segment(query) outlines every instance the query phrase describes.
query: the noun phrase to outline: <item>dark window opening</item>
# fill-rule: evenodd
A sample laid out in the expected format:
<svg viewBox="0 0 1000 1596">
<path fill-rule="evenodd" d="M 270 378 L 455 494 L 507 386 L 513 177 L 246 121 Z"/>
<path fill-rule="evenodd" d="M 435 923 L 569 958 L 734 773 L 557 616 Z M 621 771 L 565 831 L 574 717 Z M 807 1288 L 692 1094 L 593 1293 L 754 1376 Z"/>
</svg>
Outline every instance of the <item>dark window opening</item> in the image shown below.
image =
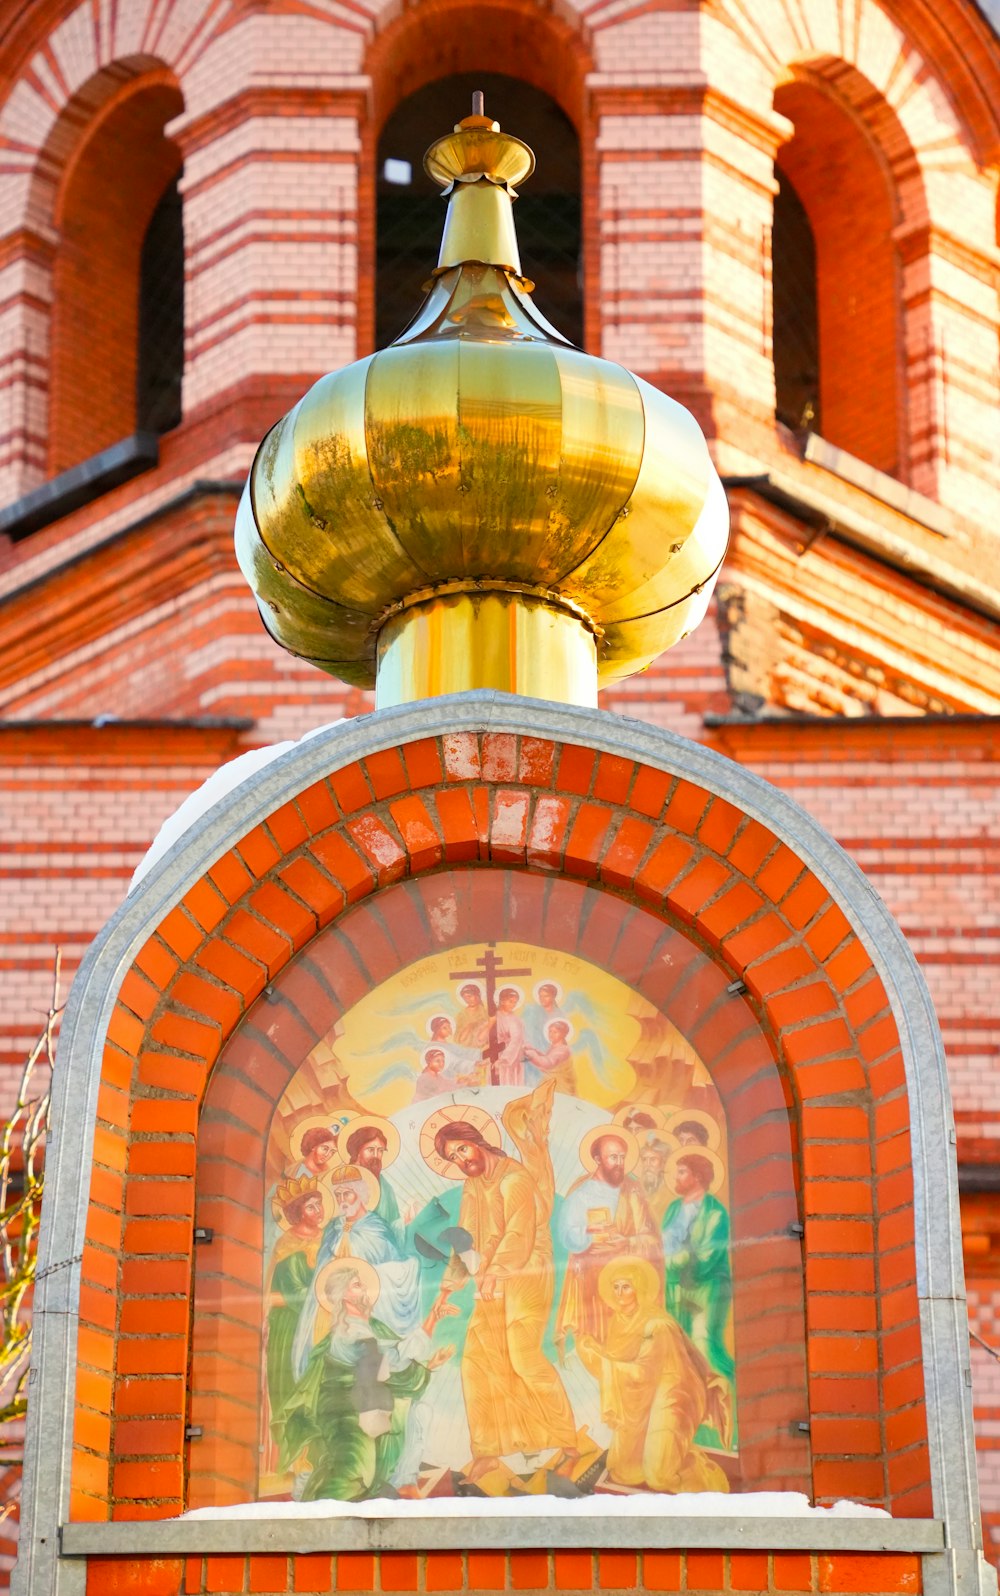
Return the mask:
<svg viewBox="0 0 1000 1596">
<path fill-rule="evenodd" d="M 184 245 L 182 201 L 177 177 L 167 186 L 150 220 L 143 241 L 140 268 L 137 385 L 137 430 L 161 434 L 178 425 L 181 419 L 181 389 L 184 353 Z"/>
<path fill-rule="evenodd" d="M 812 227 L 802 202 L 788 178 L 777 171 L 779 190 L 774 201 L 772 245 L 773 346 L 777 418 L 793 430 L 820 431 L 819 340 L 816 251 Z"/>
<path fill-rule="evenodd" d="M 403 330 L 419 307 L 422 287 L 436 264 L 445 212 L 439 189 L 423 172 L 422 159 L 427 147 L 470 111 L 472 91 L 483 90 L 486 110 L 503 128 L 526 142 L 535 151 L 536 171 L 520 190 L 513 209 L 524 274 L 535 282 L 534 300 L 540 311 L 571 343 L 583 343 L 580 168 L 579 143 L 572 124 L 551 97 L 518 79 L 495 73 L 456 74 L 428 85 L 403 101 L 388 119 L 380 137 L 377 156 L 376 347 L 384 347 Z"/>
</svg>

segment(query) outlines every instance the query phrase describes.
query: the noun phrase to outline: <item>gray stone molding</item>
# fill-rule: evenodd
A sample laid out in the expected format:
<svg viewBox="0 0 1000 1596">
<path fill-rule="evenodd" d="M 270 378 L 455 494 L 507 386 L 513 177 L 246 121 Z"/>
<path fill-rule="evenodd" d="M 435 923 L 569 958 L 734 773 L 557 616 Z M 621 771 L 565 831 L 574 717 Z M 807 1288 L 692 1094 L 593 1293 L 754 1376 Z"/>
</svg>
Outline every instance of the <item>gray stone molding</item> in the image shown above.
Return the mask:
<svg viewBox="0 0 1000 1596">
<path fill-rule="evenodd" d="M 63 1558 L 123 1556 L 169 1557 L 225 1554 L 435 1550 L 457 1546 L 464 1550 L 559 1549 L 699 1550 L 942 1553 L 945 1533 L 939 1520 L 855 1518 L 669 1516 L 658 1518 L 626 1512 L 596 1515 L 472 1517 L 394 1517 L 389 1513 L 375 1517 L 236 1519 L 177 1519 L 152 1523 L 66 1524 L 60 1534 Z"/>
<path fill-rule="evenodd" d="M 953 1125 L 942 1042 L 926 984 L 903 934 L 859 868 L 811 816 L 788 796 L 730 760 L 674 734 L 604 712 L 480 691 L 379 711 L 311 736 L 255 773 L 199 818 L 130 895 L 90 948 L 70 992 L 58 1050 L 40 1242 L 19 1558 L 12 1587 L 15 1596 L 76 1596 L 83 1591 L 84 1563 L 59 1553 L 58 1528 L 67 1521 L 80 1277 L 103 1043 L 121 981 L 138 951 L 163 918 L 216 859 L 269 814 L 314 782 L 366 754 L 416 740 L 461 731 L 490 731 L 574 741 L 674 773 L 724 798 L 774 831 L 822 881 L 863 942 L 884 985 L 900 1035 L 910 1100 L 917 1264 L 934 1508 L 957 1574 L 937 1591 L 978 1588 L 981 1538 L 971 1402 L 969 1342 L 962 1265 Z M 438 1533 L 436 1546 L 465 1547 L 469 1520 L 455 1519 L 450 1535 Z M 83 1529 L 66 1525 L 67 1547 Z M 119 1533 L 119 1526 L 99 1526 L 105 1534 Z M 774 1537 L 771 1550 L 790 1543 Z"/>
</svg>

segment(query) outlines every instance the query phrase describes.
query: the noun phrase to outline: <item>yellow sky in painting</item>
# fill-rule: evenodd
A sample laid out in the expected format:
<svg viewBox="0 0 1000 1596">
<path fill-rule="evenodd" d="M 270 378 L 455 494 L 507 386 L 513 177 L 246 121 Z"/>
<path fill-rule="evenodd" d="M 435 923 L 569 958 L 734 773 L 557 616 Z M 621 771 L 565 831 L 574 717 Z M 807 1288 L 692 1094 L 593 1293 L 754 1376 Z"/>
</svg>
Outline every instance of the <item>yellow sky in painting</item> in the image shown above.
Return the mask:
<svg viewBox="0 0 1000 1596">
<path fill-rule="evenodd" d="M 345 1016 L 330 1039 L 351 1091 L 370 1110 L 387 1116 L 409 1105 L 424 1049 L 430 1044 L 430 1020 L 442 1013 L 457 1021 L 461 1011 L 459 972 L 473 971 L 485 948 L 480 942 L 444 952 L 411 965 L 361 999 Z M 514 986 L 522 994 L 519 1015 L 536 1002 L 536 988 L 543 982 L 555 982 L 560 989 L 560 1009 L 574 1027 L 570 1039 L 580 1095 L 601 1107 L 610 1107 L 627 1098 L 636 1077 L 627 1060 L 639 1037 L 641 1016 L 655 1017 L 657 1009 L 617 978 L 582 958 L 521 943 L 494 943 L 495 954 L 507 969 L 530 969 L 530 976 L 498 977 L 498 986 Z M 668 1045 L 673 1056 L 697 1064 L 696 1080 L 708 1080 L 695 1052 L 672 1026 Z M 401 1067 L 393 1080 L 383 1080 L 393 1066 Z"/>
</svg>

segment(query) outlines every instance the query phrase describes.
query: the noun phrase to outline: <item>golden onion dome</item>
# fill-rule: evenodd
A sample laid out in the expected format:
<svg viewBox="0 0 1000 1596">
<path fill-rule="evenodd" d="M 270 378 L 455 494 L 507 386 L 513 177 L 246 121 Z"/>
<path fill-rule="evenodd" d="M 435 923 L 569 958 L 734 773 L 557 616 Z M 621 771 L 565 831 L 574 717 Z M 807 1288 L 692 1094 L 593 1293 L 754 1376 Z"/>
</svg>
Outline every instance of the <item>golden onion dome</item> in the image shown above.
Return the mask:
<svg viewBox="0 0 1000 1596">
<path fill-rule="evenodd" d="M 482 114 L 473 114 L 428 150 L 424 167 L 446 190 L 449 208 L 439 260 L 421 310 L 393 345 L 321 378 L 262 441 L 237 516 L 237 552 L 268 631 L 285 649 L 354 685 L 376 686 L 379 705 L 472 687 L 493 686 L 556 700 L 594 703 L 597 687 L 636 672 L 690 632 L 704 614 L 729 536 L 727 503 L 699 426 L 683 407 L 618 364 L 585 354 L 562 338 L 537 311 L 521 269 L 513 223 L 514 186 L 533 170 L 533 152 Z"/>
</svg>

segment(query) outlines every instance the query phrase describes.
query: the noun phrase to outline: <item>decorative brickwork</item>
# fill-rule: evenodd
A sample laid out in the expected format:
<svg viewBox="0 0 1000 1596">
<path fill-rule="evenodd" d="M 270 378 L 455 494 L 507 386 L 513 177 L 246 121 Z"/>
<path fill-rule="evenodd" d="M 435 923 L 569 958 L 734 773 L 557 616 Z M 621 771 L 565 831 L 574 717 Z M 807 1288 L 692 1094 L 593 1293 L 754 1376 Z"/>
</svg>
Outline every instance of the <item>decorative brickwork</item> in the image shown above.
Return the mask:
<svg viewBox="0 0 1000 1596">
<path fill-rule="evenodd" d="M 582 905 L 585 894 L 561 880 L 575 877 L 638 905 L 682 927 L 747 985 L 749 1002 L 775 1049 L 774 1103 L 767 1101 L 757 1052 L 736 1032 L 720 1056 L 718 1085 L 736 1104 L 749 1067 L 756 1111 L 788 1108 L 801 1140 L 814 1491 L 823 1499 L 842 1495 L 890 1503 L 904 1516 L 930 1513 L 913 1243 L 907 1101 L 897 1037 L 881 983 L 842 913 L 790 849 L 732 805 L 664 772 L 579 747 L 514 736 L 461 733 L 369 756 L 307 789 L 215 863 L 166 918 L 127 974 L 108 1030 L 82 1291 L 73 1517 L 122 1518 L 169 1516 L 183 1505 L 185 1397 L 193 1224 L 236 1223 L 224 1207 L 253 1189 L 252 1145 L 284 1080 L 349 996 L 326 960 L 314 971 L 308 945 L 347 909 L 408 876 L 432 895 L 438 865 L 501 865 L 556 872 L 550 888 Z M 252 1007 L 218 1088 L 244 1086 L 248 1165 L 220 1163 L 218 1191 L 204 1164 L 196 1212 L 190 1169 L 213 1118 L 201 1102 L 224 1043 Z M 195 1324 L 209 1348 L 218 1269 L 258 1272 L 249 1235 L 206 1263 Z M 307 1025 L 288 985 L 261 1004 L 262 989 L 299 953 L 294 979 L 322 1003 Z M 221 1409 L 201 1444 L 239 1450 L 238 1413 Z M 378 897 L 380 933 L 352 932 L 353 957 L 373 957 L 392 922 Z M 280 1071 L 270 1038 L 278 1013 L 297 1056 Z M 503 879 L 488 869 L 468 876 L 472 895 Z M 596 909 L 588 935 L 601 937 Z"/>
<path fill-rule="evenodd" d="M 588 1592 L 595 1591 L 708 1592 L 801 1593 L 806 1596 L 864 1592 L 868 1596 L 919 1596 L 923 1587 L 918 1556 L 873 1554 L 868 1556 L 748 1553 L 543 1553 L 513 1552 L 506 1556 L 500 1553 L 429 1553 L 420 1558 L 406 1553 L 288 1556 L 225 1556 L 161 1562 L 129 1576 L 115 1560 L 92 1561 L 88 1567 L 87 1596 L 116 1596 L 129 1590 L 149 1596 L 205 1596 L 209 1593 L 258 1593 L 262 1596 L 283 1596 L 287 1593 L 435 1591 L 450 1592 L 521 1591 Z"/>
<path fill-rule="evenodd" d="M 948 0 L 934 12 L 877 3 L 715 5 L 698 11 L 492 4 L 471 29 L 463 6 L 420 0 L 399 14 L 373 3 L 337 10 L 235 4 L 36 0 L 13 15 L 0 40 L 0 328 L 0 477 L 4 504 L 127 425 L 133 401 L 124 310 L 133 291 L 139 217 L 158 184 L 127 145 L 140 122 L 182 154 L 188 285 L 184 420 L 162 443 L 159 466 L 12 546 L 0 537 L 0 716 L 19 725 L 3 730 L 2 1059 L 15 1062 L 38 1025 L 54 943 L 63 943 L 69 973 L 110 911 L 162 818 L 224 758 L 370 708 L 368 700 L 277 654 L 261 632 L 230 552 L 233 494 L 263 433 L 319 374 L 366 351 L 373 323 L 373 161 L 379 130 L 402 94 L 441 73 L 487 65 L 523 75 L 563 105 L 582 140 L 587 347 L 627 362 L 692 406 L 709 431 L 717 467 L 733 479 L 778 472 L 787 487 L 824 498 L 819 516 L 736 489 L 736 530 L 718 615 L 664 661 L 606 698 L 606 706 L 715 745 L 800 798 L 854 853 L 910 935 L 938 1002 L 950 1061 L 962 1164 L 996 1164 L 1000 1119 L 995 1086 L 995 716 L 1000 706 L 1000 654 L 989 593 L 998 516 L 996 197 L 1000 50 L 979 5 Z M 829 435 L 945 506 L 944 532 L 886 498 L 807 461 L 774 416 L 769 245 L 776 164 L 793 170 L 819 235 L 830 221 L 802 143 L 822 135 L 831 161 L 845 152 L 834 130 L 865 156 L 853 165 L 873 267 L 853 280 L 855 292 L 888 264 L 895 284 L 866 317 L 863 348 L 831 351 L 848 428 Z M 253 719 L 252 728 L 90 726 L 104 716 Z M 992 1342 L 992 1265 L 968 1251 L 976 1326 Z M 817 715 L 818 724 L 712 728 L 704 720 L 734 711 Z M 101 234 L 113 259 L 86 300 L 77 268 L 100 259 Z M 984 1448 L 987 1517 L 1000 1513 L 1000 1487 Z M 833 511 L 869 539 L 858 548 L 824 518 Z M 879 236 L 866 201 L 891 218 L 891 237 Z M 862 363 L 876 343 L 885 356 L 875 376 Z M 896 456 L 887 406 L 894 375 Z M 829 250 L 819 288 L 831 300 Z"/>
</svg>

